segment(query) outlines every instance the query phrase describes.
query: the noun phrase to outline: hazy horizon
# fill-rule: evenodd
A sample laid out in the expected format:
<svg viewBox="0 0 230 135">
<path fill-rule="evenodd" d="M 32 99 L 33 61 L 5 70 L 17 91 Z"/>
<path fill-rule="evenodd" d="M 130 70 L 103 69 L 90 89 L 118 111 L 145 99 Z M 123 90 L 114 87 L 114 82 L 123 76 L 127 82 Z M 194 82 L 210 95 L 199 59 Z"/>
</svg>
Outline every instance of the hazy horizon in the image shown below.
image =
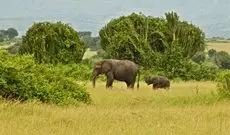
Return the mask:
<svg viewBox="0 0 230 135">
<path fill-rule="evenodd" d="M 177 12 L 181 20 L 185 20 L 194 24 L 200 27 L 205 33 L 207 38 L 208 37 L 218 36 L 223 37 L 230 37 L 230 15 L 228 15 L 230 9 L 228 0 L 221 0 L 221 2 L 217 0 L 206 0 L 200 1 L 196 0 L 192 1 L 177 0 L 173 1 L 165 0 L 144 0 L 146 1 L 128 0 L 124 1 L 118 0 L 117 1 L 113 0 L 108 1 L 104 0 L 92 1 L 86 0 L 82 1 L 66 0 L 54 0 L 50 1 L 40 0 L 24 0 L 23 2 L 18 0 L 5 0 L 1 2 L 0 9 L 0 29 L 6 29 L 10 27 L 14 27 L 19 31 L 20 35 L 24 34 L 30 26 L 32 26 L 33 22 L 44 21 L 60 21 L 71 24 L 72 27 L 78 31 L 92 31 L 94 36 L 97 36 L 100 29 L 102 27 L 112 18 L 116 18 L 123 15 L 127 15 L 133 12 L 137 13 L 141 12 L 146 15 L 156 16 L 160 17 L 164 17 L 164 13 L 173 11 Z"/>
</svg>

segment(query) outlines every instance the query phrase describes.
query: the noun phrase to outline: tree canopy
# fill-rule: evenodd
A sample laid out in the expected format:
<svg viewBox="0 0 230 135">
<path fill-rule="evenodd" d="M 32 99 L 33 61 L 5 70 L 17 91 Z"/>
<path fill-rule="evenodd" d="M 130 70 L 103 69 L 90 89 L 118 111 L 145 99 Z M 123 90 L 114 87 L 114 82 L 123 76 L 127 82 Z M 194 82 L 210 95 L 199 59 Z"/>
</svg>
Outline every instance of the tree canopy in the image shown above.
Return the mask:
<svg viewBox="0 0 230 135">
<path fill-rule="evenodd" d="M 26 32 L 26 36 L 24 37 L 23 38 L 22 44 L 19 49 L 19 53 L 22 54 L 33 54 L 33 55 L 35 59 L 38 63 L 65 63 L 63 64 L 72 63 L 77 63 L 81 61 L 86 50 L 86 46 L 85 46 L 84 42 L 80 41 L 78 34 L 74 29 L 67 24 L 63 24 L 62 22 L 53 23 L 47 22 L 42 22 L 38 23 L 34 23 L 32 27 Z"/>
<path fill-rule="evenodd" d="M 6 40 L 10 39 L 10 40 L 16 37 L 17 35 L 18 37 L 18 31 L 14 28 L 8 28 L 7 30 L 3 30 L 5 29 L 0 30 L 0 42 Z"/>
<path fill-rule="evenodd" d="M 15 28 L 9 28 L 8 27 L 7 32 L 9 39 L 13 39 L 14 37 L 18 36 L 18 32 L 17 31 Z"/>
<path fill-rule="evenodd" d="M 99 33 L 101 40 L 101 47 L 106 53 L 108 58 L 125 59 L 129 59 L 135 61 L 136 63 L 143 64 L 148 63 L 153 60 L 156 54 L 164 54 L 168 51 L 171 52 L 171 50 L 176 48 L 179 49 L 183 57 L 188 58 L 192 58 L 196 53 L 200 51 L 204 51 L 205 47 L 204 40 L 205 36 L 202 30 L 198 27 L 185 21 L 180 21 L 178 15 L 174 12 L 165 13 L 165 18 L 154 17 L 141 14 L 132 13 L 131 15 L 126 16 L 122 16 L 116 19 L 112 19 L 109 23 L 100 30 Z"/>
</svg>

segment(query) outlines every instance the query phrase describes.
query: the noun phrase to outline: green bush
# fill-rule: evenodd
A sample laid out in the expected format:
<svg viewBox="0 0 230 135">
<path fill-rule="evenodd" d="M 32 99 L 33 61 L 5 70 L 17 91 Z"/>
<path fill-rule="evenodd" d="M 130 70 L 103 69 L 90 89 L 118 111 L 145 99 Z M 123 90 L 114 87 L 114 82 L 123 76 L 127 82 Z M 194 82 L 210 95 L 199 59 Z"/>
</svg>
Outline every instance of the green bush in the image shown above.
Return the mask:
<svg viewBox="0 0 230 135">
<path fill-rule="evenodd" d="M 216 76 L 219 71 L 219 68 L 217 67 L 218 66 L 210 62 L 205 62 L 200 64 L 194 63 L 193 62 L 191 66 L 192 68 L 191 72 L 187 73 L 190 75 L 187 79 L 187 80 L 191 80 L 190 79 L 199 81 L 204 80 L 213 80 L 211 81 L 215 80 Z"/>
<path fill-rule="evenodd" d="M 219 51 L 216 55 L 217 59 L 216 57 L 216 64 L 219 65 L 220 68 L 225 69 L 230 69 L 230 56 L 227 52 L 223 51 Z"/>
<path fill-rule="evenodd" d="M 218 52 L 214 49 L 210 49 L 209 51 L 208 49 L 208 56 L 211 57 L 215 56 L 217 53 Z"/>
<path fill-rule="evenodd" d="M 10 99 L 16 99 L 24 101 L 36 99 L 46 103 L 54 103 L 60 105 L 72 104 L 76 104 L 80 102 L 86 103 L 90 103 L 91 99 L 90 94 L 86 90 L 85 86 L 82 84 L 77 84 L 76 80 L 87 80 L 88 74 L 83 76 L 85 71 L 88 71 L 88 67 L 84 65 L 75 65 L 71 66 L 65 65 L 66 66 L 57 65 L 59 66 L 54 66 L 50 64 L 38 64 L 34 63 L 32 56 L 10 56 L 5 52 L 0 51 L 0 94 L 3 98 Z M 76 69 L 76 71 L 73 70 Z"/>
<path fill-rule="evenodd" d="M 230 70 L 225 70 L 220 72 L 219 72 L 216 80 L 217 84 L 218 92 L 220 97 L 223 98 L 230 98 Z"/>
<path fill-rule="evenodd" d="M 46 22 L 43 22 L 39 23 L 35 23 L 27 32 L 25 37 L 23 37 L 22 45 L 20 46 L 19 51 L 20 54 L 33 54 L 34 57 L 37 63 L 62 63 L 66 64 L 73 63 L 78 63 L 81 61 L 86 50 L 86 46 L 80 39 L 77 32 L 70 26 L 66 24 L 64 24 L 60 22 L 54 23 Z"/>
<path fill-rule="evenodd" d="M 193 61 L 200 64 L 204 62 L 205 60 L 205 53 L 203 52 L 197 52 L 192 58 Z"/>
<path fill-rule="evenodd" d="M 190 58 L 198 52 L 203 52 L 205 48 L 204 40 L 205 36 L 203 31 L 198 27 L 185 21 L 179 20 L 179 16 L 174 12 L 164 14 L 166 18 L 153 17 L 151 16 L 146 16 L 142 14 L 137 14 L 133 13 L 127 16 L 122 16 L 118 18 L 112 20 L 107 24 L 99 31 L 99 35 L 101 39 L 101 48 L 105 51 L 107 58 L 126 59 L 131 60 L 143 66 L 148 67 L 154 64 L 147 64 L 153 62 L 157 53 L 165 54 L 166 51 L 170 52 L 171 49 L 174 49 L 174 47 L 179 47 L 181 48 L 180 52 L 182 53 L 183 57 L 188 57 Z M 173 45 L 175 41 L 178 44 Z"/>
<path fill-rule="evenodd" d="M 182 80 L 186 80 L 184 81 L 191 80 L 198 80 L 196 81 L 205 80 L 213 80 L 215 79 L 219 69 L 218 68 L 216 65 L 210 62 L 206 62 L 199 64 L 196 63 L 191 60 L 183 58 L 179 59 L 175 58 L 171 55 L 170 58 L 172 59 L 166 58 L 166 55 L 162 55 L 161 58 L 159 55 L 158 60 L 160 62 L 157 62 L 154 68 L 146 69 L 142 70 L 141 73 L 142 74 L 141 78 L 142 78 L 147 75 L 162 75 L 167 77 L 170 79 L 176 79 L 180 78 Z M 176 64 L 173 63 L 178 63 Z"/>
</svg>

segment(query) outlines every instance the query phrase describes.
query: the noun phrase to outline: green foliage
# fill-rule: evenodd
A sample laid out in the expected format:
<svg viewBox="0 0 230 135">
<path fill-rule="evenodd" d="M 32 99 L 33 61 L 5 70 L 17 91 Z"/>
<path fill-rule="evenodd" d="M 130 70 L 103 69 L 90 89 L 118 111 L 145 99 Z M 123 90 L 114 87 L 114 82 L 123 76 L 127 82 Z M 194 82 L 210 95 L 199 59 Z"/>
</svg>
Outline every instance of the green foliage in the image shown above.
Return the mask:
<svg viewBox="0 0 230 135">
<path fill-rule="evenodd" d="M 211 50 L 208 52 L 210 57 L 209 56 L 210 61 L 211 61 L 217 65 L 220 69 L 230 69 L 230 56 L 227 52 L 223 51 L 220 51 L 218 52 L 214 50 Z"/>
<path fill-rule="evenodd" d="M 230 69 L 230 56 L 227 52 L 223 51 L 221 51 L 217 53 L 216 56 L 216 61 L 220 68 L 225 69 Z"/>
<path fill-rule="evenodd" d="M 172 79 L 176 78 L 180 78 L 183 80 L 199 80 L 197 81 L 204 80 L 214 80 L 215 78 L 215 76 L 218 71 L 218 67 L 213 64 L 207 63 L 201 63 L 199 64 L 195 63 L 189 59 L 188 58 L 184 58 L 181 52 L 176 49 L 171 51 L 173 51 L 173 53 L 169 55 L 163 55 L 161 61 L 158 63 L 163 63 L 163 65 L 159 65 L 159 67 L 161 67 L 157 70 L 164 72 L 164 75 Z M 156 69 L 157 67 L 158 65 L 156 65 Z"/>
<path fill-rule="evenodd" d="M 205 53 L 203 52 L 197 52 L 192 58 L 193 61 L 200 64 L 204 62 L 205 60 Z"/>
<path fill-rule="evenodd" d="M 82 37 L 83 42 L 85 43 L 88 48 L 90 48 L 90 50 L 94 51 L 100 49 L 100 38 L 98 37 L 92 37 L 84 36 L 86 37 Z"/>
<path fill-rule="evenodd" d="M 208 56 L 211 57 L 215 56 L 217 53 L 218 52 L 214 49 L 210 49 L 209 51 L 208 49 Z"/>
<path fill-rule="evenodd" d="M 194 79 L 196 80 L 209 79 L 213 79 L 215 75 L 216 71 L 216 67 L 205 66 L 201 63 L 205 61 L 204 48 L 205 50 L 205 42 L 204 44 L 205 35 L 202 30 L 198 27 L 185 21 L 180 21 L 179 16 L 174 12 L 165 13 L 165 19 L 153 17 L 149 16 L 147 17 L 141 14 L 137 14 L 133 13 L 128 16 L 122 16 L 116 19 L 112 19 L 108 24 L 101 29 L 99 33 L 101 40 L 101 47 L 106 53 L 102 55 L 107 58 L 124 59 L 128 59 L 133 61 L 144 67 L 145 70 L 149 70 L 153 69 L 158 72 L 170 78 L 181 78 L 184 80 Z M 205 74 L 196 76 L 193 75 L 194 72 L 202 73 L 205 72 Z M 214 74 L 212 75 L 202 70 L 203 65 L 207 71 L 209 71 Z M 192 57 L 194 61 L 200 64 L 196 64 L 191 61 Z"/>
<path fill-rule="evenodd" d="M 7 30 L 7 34 L 9 39 L 13 39 L 14 37 L 18 36 L 18 33 L 16 29 L 14 28 L 8 28 Z"/>
<path fill-rule="evenodd" d="M 211 81 L 215 80 L 216 76 L 219 71 L 219 68 L 214 64 L 210 62 L 206 62 L 199 64 L 195 63 L 191 63 L 191 67 L 192 69 L 186 74 L 190 74 L 189 75 L 187 78 L 188 81 L 190 79 L 199 81 L 204 80 L 213 80 Z"/>
<path fill-rule="evenodd" d="M 18 33 L 16 29 L 14 28 L 9 28 L 6 30 L 0 30 L 0 42 L 10 39 L 10 40 L 19 35 L 18 34 Z"/>
<path fill-rule="evenodd" d="M 171 13 L 166 13 L 166 19 L 160 18 L 156 18 L 149 16 L 147 17 L 141 14 L 140 15 L 133 13 L 128 16 L 122 16 L 117 19 L 113 19 L 105 26 L 101 29 L 99 33 L 101 40 L 101 45 L 102 49 L 106 52 L 109 58 L 124 59 L 128 59 L 133 61 L 144 66 L 150 66 L 146 63 L 151 63 L 158 53 L 164 54 L 168 49 L 169 53 L 171 49 L 173 49 L 172 43 L 177 41 L 177 45 L 181 47 L 181 52 L 184 57 L 188 57 L 190 58 L 194 55 L 199 51 L 204 51 L 205 46 L 204 41 L 204 33 L 197 27 L 184 21 L 183 22 L 179 20 L 179 16 L 173 12 Z"/>
<path fill-rule="evenodd" d="M 205 35 L 203 31 L 198 27 L 185 21 L 182 22 L 180 22 L 177 29 L 176 35 L 179 45 L 182 47 L 183 51 L 182 50 L 184 58 L 185 57 L 189 57 L 190 58 L 194 56 L 197 52 L 204 52 L 205 48 Z"/>
<path fill-rule="evenodd" d="M 218 75 L 216 80 L 217 84 L 218 91 L 221 98 L 230 98 L 230 71 L 228 70 L 223 70 L 225 71 L 221 71 Z"/>
<path fill-rule="evenodd" d="M 155 34 L 148 30 L 149 27 L 153 30 L 157 28 L 161 28 L 163 25 L 163 20 L 159 18 L 153 18 L 149 17 L 147 18 L 143 15 L 138 15 L 134 13 L 129 16 L 125 17 L 123 16 L 117 19 L 114 19 L 109 22 L 106 26 L 101 29 L 99 33 L 101 40 L 101 45 L 102 49 L 106 52 L 110 59 L 111 58 L 124 59 L 128 59 L 134 61 L 138 63 L 141 63 L 144 55 L 147 51 L 151 49 L 148 42 L 149 39 L 156 39 L 154 35 Z M 153 47 L 158 42 L 151 42 Z M 156 47 L 156 49 L 161 49 L 160 47 Z M 149 35 L 151 38 L 147 39 Z M 150 24 L 148 25 L 145 24 Z"/>
<path fill-rule="evenodd" d="M 100 37 L 93 37 L 91 36 L 92 32 L 88 31 L 82 31 L 78 32 L 79 36 L 83 42 L 84 42 L 88 49 L 89 47 L 90 49 L 90 50 L 94 51 L 100 49 Z"/>
<path fill-rule="evenodd" d="M 27 31 L 26 35 L 23 39 L 22 44 L 19 49 L 19 53 L 22 54 L 33 54 L 34 57 L 37 63 L 62 63 L 66 64 L 71 63 L 78 63 L 81 61 L 86 50 L 86 46 L 85 46 L 84 42 L 80 41 L 78 34 L 73 28 L 66 24 L 64 24 L 60 22 L 54 23 L 46 22 L 42 22 L 40 23 L 36 23 Z"/>
<path fill-rule="evenodd" d="M 31 56 L 25 56 L 9 55 L 5 52 L 0 51 L 0 90 L 1 90 L 0 94 L 3 98 L 10 99 L 22 100 L 23 101 L 36 99 L 46 103 L 53 103 L 61 105 L 72 104 L 76 104 L 80 102 L 90 103 L 91 99 L 89 94 L 86 90 L 85 86 L 82 84 L 78 84 L 75 80 L 84 80 L 89 79 L 90 73 L 84 76 L 82 75 L 84 74 L 83 70 L 88 71 L 89 66 L 78 65 L 76 64 L 72 66 L 68 65 L 63 66 L 59 65 L 55 66 L 51 64 L 36 64 L 33 60 Z"/>
</svg>

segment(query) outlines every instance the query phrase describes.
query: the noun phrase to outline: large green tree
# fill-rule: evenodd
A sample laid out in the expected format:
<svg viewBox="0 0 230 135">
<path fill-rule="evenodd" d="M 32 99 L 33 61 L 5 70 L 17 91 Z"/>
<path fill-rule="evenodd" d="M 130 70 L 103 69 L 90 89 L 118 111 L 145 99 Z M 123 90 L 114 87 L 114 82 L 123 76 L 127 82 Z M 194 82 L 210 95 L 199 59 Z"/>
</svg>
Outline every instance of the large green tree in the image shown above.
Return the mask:
<svg viewBox="0 0 230 135">
<path fill-rule="evenodd" d="M 180 21 L 178 15 L 174 12 L 169 12 L 165 14 L 165 18 L 154 17 L 141 14 L 132 13 L 131 15 L 126 16 L 122 16 L 116 19 L 112 19 L 108 24 L 101 29 L 99 33 L 101 40 L 101 45 L 102 49 L 106 52 L 107 56 L 111 58 L 124 59 L 129 59 L 134 61 L 140 64 L 144 64 L 148 63 L 157 57 L 156 54 L 169 54 L 173 52 L 177 49 L 179 49 L 175 51 L 181 51 L 182 56 L 190 58 L 198 52 L 200 51 L 204 51 L 205 46 L 204 41 L 204 34 L 200 28 L 196 26 L 185 21 Z"/>
<path fill-rule="evenodd" d="M 27 31 L 26 35 L 23 39 L 22 44 L 19 49 L 19 53 L 22 54 L 33 54 L 35 59 L 38 63 L 65 63 L 63 64 L 70 63 L 77 63 L 81 61 L 86 50 L 86 46 L 85 46 L 84 42 L 80 41 L 78 34 L 74 29 L 67 24 L 65 24 L 61 22 L 54 23 L 46 22 L 39 22 L 41 23 L 36 23 Z"/>
<path fill-rule="evenodd" d="M 7 31 L 6 31 L 9 39 L 13 39 L 14 37 L 18 36 L 18 31 L 14 28 L 8 28 Z"/>
</svg>

